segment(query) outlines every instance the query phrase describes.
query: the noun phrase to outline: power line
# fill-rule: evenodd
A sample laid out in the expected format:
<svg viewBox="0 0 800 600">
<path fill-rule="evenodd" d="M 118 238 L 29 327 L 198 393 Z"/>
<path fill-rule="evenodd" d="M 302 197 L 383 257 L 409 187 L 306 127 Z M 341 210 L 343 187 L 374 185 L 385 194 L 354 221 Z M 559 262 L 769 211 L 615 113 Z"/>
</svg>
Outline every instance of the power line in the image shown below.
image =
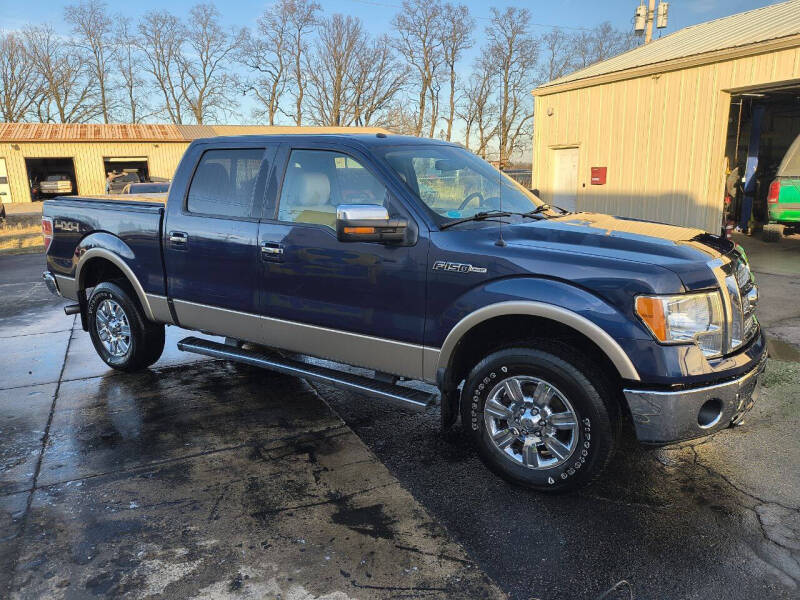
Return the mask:
<svg viewBox="0 0 800 600">
<path fill-rule="evenodd" d="M 592 31 L 592 28 L 585 27 L 571 26 L 556 25 L 532 22 L 528 24 L 533 27 L 538 27 L 563 30 L 588 31 Z M 351 2 L 367 5 L 389 8 L 402 9 L 402 5 L 370 0 L 348 0 Z M 487 21 L 492 21 L 489 17 L 474 16 L 474 18 Z"/>
</svg>

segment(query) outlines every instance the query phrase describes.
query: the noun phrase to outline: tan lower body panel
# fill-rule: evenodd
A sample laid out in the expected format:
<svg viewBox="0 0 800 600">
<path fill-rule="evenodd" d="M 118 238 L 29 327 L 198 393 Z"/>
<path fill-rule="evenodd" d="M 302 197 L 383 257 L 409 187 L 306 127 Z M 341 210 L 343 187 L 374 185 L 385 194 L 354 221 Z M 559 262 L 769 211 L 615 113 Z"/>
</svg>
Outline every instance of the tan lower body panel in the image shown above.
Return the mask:
<svg viewBox="0 0 800 600">
<path fill-rule="evenodd" d="M 401 376 L 433 382 L 435 367 L 433 371 L 433 378 L 429 378 L 430 368 L 423 367 L 423 355 L 427 364 L 433 358 L 423 346 L 262 316 L 179 300 L 172 300 L 181 327 L 205 331 L 268 346 Z"/>
</svg>

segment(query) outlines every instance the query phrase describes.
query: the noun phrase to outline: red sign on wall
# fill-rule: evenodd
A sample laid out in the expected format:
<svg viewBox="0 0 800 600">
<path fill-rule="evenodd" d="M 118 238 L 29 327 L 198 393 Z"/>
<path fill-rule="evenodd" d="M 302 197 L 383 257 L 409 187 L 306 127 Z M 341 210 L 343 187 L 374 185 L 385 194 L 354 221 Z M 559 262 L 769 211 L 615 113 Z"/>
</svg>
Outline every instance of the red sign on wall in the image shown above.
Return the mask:
<svg viewBox="0 0 800 600">
<path fill-rule="evenodd" d="M 607 176 L 607 167 L 591 167 L 591 185 L 605 185 Z"/>
</svg>

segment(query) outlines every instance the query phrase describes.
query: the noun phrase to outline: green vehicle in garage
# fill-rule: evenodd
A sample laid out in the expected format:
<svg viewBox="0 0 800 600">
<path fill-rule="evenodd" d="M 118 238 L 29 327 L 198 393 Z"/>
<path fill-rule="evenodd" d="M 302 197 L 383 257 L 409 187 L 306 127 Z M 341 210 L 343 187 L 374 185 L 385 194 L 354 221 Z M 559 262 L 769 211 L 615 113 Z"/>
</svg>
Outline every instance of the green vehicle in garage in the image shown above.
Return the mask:
<svg viewBox="0 0 800 600">
<path fill-rule="evenodd" d="M 768 192 L 767 203 L 769 223 L 763 228 L 763 240 L 771 242 L 778 241 L 782 235 L 790 235 L 794 233 L 800 233 L 800 135 L 798 135 L 785 155 L 771 184 Z"/>
</svg>

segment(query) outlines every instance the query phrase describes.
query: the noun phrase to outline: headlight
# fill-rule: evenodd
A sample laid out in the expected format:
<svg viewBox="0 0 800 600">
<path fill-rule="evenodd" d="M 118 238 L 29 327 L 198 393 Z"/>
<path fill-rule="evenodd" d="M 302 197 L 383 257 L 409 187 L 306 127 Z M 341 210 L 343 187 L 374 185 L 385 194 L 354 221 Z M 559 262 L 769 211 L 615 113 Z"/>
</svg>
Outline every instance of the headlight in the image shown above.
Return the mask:
<svg viewBox="0 0 800 600">
<path fill-rule="evenodd" d="M 696 343 L 706 356 L 714 356 L 722 354 L 724 346 L 724 334 L 722 301 L 719 292 L 711 292 L 666 296 L 637 296 L 635 305 L 637 313 L 656 339 L 663 343 Z"/>
</svg>

